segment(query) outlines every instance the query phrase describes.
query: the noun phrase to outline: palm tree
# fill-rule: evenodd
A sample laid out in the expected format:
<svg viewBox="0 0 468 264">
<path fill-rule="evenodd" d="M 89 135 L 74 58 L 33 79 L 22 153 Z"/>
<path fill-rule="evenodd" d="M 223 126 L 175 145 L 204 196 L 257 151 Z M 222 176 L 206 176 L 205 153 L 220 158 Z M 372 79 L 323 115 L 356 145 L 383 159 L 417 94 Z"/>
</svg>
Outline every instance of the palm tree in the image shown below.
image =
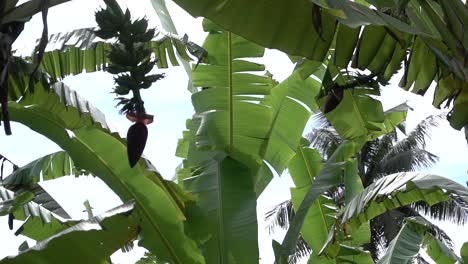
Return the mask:
<svg viewBox="0 0 468 264">
<path fill-rule="evenodd" d="M 425 149 L 426 145 L 426 140 L 430 138 L 430 128 L 437 127 L 442 115 L 432 115 L 423 120 L 405 137 L 400 139 L 397 130 L 366 143 L 357 156 L 358 162 L 358 171 L 365 188 L 382 177 L 394 173 L 429 168 L 437 162 L 438 157 Z M 370 251 L 374 259 L 378 259 L 391 240 L 396 236 L 402 225 L 404 218 L 410 216 L 420 216 L 420 213 L 441 220 L 450 221 L 460 225 L 466 223 L 468 219 L 468 205 L 457 198 L 431 206 L 425 203 L 419 203 L 389 211 L 371 221 L 371 243 L 365 245 L 365 249 Z M 329 158 L 343 140 L 327 121 L 321 113 L 314 117 L 318 127 L 314 129 L 306 136 L 313 148 L 317 149 L 325 160 Z M 277 226 L 286 230 L 294 216 L 294 212 L 291 200 L 288 200 L 276 206 L 266 214 L 265 219 L 269 222 L 268 229 L 271 234 Z M 296 248 L 295 254 L 289 259 L 289 263 L 296 263 L 301 258 L 310 254 L 311 250 L 303 239 L 299 239 Z M 342 185 L 328 193 L 340 207 L 344 205 L 344 186 Z M 433 226 L 432 230 L 435 235 L 449 246 L 453 246 L 452 241 L 438 226 Z M 422 258 L 418 257 L 416 263 L 424 263 Z M 404 132 L 406 127 L 400 126 L 400 130 Z"/>
</svg>

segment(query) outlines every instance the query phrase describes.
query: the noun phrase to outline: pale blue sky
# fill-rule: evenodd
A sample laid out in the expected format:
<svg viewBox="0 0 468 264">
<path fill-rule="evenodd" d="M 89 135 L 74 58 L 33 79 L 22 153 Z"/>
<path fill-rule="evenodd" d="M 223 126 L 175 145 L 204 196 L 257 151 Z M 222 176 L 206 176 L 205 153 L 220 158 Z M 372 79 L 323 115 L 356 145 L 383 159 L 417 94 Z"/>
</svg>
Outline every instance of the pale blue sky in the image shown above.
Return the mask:
<svg viewBox="0 0 468 264">
<path fill-rule="evenodd" d="M 189 93 L 186 89 L 186 76 L 182 67 L 160 70 L 168 76 L 144 93 L 147 111 L 155 116 L 155 122 L 149 126 L 149 139 L 144 153 L 155 165 L 166 178 L 172 178 L 175 168 L 181 161 L 174 156 L 177 140 L 185 126 L 185 120 L 191 117 L 192 109 Z M 97 214 L 120 204 L 118 197 L 109 190 L 99 179 L 87 177 L 78 179 L 68 178 L 42 184 L 64 207 L 73 218 L 86 218 L 82 204 L 88 198 Z M 440 157 L 440 162 L 428 171 L 454 179 L 462 183 L 467 180 L 468 164 L 466 160 L 468 149 L 462 132 L 451 129 L 444 121 L 440 128 L 433 130 L 433 141 L 429 142 L 428 149 Z M 130 122 L 124 117 L 118 114 L 111 92 L 113 81 L 110 75 L 103 73 L 92 73 L 67 78 L 65 82 L 100 109 L 121 134 L 125 135 Z M 0 132 L 0 153 L 17 163 L 23 165 L 43 155 L 59 150 L 54 143 L 19 124 L 12 124 L 13 136 L 7 137 Z M 101 1 L 83 0 L 65 4 L 49 10 L 49 33 L 55 33 L 85 27 L 94 26 L 94 12 Z M 283 176 L 274 180 L 258 200 L 259 240 L 262 259 L 261 263 L 272 263 L 271 237 L 267 235 L 263 221 L 263 216 L 272 206 L 289 198 L 289 188 L 292 184 L 288 176 Z M 408 124 L 411 128 L 424 117 L 437 111 L 430 105 L 431 95 L 424 98 L 405 92 L 394 85 L 383 90 L 383 102 L 386 109 L 407 100 L 417 110 L 408 114 Z M 180 34 L 187 33 L 192 40 L 201 45 L 205 35 L 201 29 L 200 19 L 195 20 L 171 2 L 168 5 Z M 293 66 L 285 55 L 277 51 L 268 50 L 264 62 L 277 80 L 285 79 L 292 70 Z M 1 217 L 0 222 L 0 258 L 17 253 L 17 248 L 24 238 L 14 236 L 7 226 L 6 217 Z M 124 6 L 128 5 L 134 16 L 146 15 L 154 25 L 158 24 L 149 0 L 120 1 Z M 41 20 L 36 16 L 27 26 L 17 46 L 20 50 L 31 45 L 41 32 Z M 112 258 L 115 263 L 133 263 L 139 257 L 143 250 L 136 250 L 128 254 L 119 253 Z M 460 228 L 445 225 L 459 247 L 465 238 L 461 236 Z M 279 232 L 274 239 L 281 239 L 283 233 Z M 468 228 L 464 227 L 464 234 L 468 233 Z M 306 130 L 311 130 L 309 125 Z"/>
</svg>

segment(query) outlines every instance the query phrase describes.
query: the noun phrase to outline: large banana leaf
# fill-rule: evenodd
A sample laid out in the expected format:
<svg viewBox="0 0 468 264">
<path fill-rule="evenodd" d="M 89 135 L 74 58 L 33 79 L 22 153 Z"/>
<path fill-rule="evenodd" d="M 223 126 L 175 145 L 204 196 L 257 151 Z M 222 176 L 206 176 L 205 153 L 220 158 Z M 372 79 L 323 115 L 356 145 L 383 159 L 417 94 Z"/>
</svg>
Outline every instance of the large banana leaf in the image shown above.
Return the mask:
<svg viewBox="0 0 468 264">
<path fill-rule="evenodd" d="M 316 178 L 314 183 L 303 197 L 303 200 L 298 208 L 293 222 L 290 226 L 283 242 L 281 252 L 277 261 L 281 263 L 285 262 L 292 251 L 309 209 L 316 200 L 323 193 L 336 185 L 340 182 L 340 176 L 345 168 L 351 178 L 350 183 L 357 188 L 356 183 L 358 177 L 356 169 L 354 175 L 349 171 L 350 163 L 356 163 L 351 158 L 358 152 L 363 145 L 365 141 L 388 132 L 394 130 L 397 125 L 403 121 L 406 115 L 407 106 L 397 107 L 384 114 L 380 102 L 376 101 L 365 94 L 366 92 L 364 88 L 364 92 L 357 90 L 353 96 L 350 91 L 344 90 L 344 98 L 338 107 L 345 105 L 347 114 L 356 115 L 350 119 L 343 119 L 339 114 L 333 114 L 336 109 L 327 114 L 327 119 L 336 126 L 341 127 L 341 133 L 354 140 L 346 141 L 334 152 Z M 381 118 L 374 119 L 375 113 L 369 114 L 359 111 L 359 105 L 354 102 L 353 99 L 349 99 L 351 102 L 347 104 L 343 104 L 347 97 L 364 97 L 364 101 L 370 100 L 367 103 L 377 105 L 381 112 Z M 353 230 L 354 240 L 348 243 L 352 245 L 359 245 L 366 242 L 369 238 L 369 227 L 366 225 L 361 228 Z M 361 125 L 368 123 L 368 128 L 361 131 Z M 348 130 L 358 131 L 356 133 L 348 134 Z M 353 191 L 352 195 L 356 195 L 357 189 Z M 364 102 L 361 107 L 367 107 Z"/>
<path fill-rule="evenodd" d="M 7 257 L 0 261 L 1 264 L 16 263 L 30 263 L 32 264 L 49 263 L 110 263 L 108 260 L 111 255 L 126 243 L 136 238 L 138 234 L 138 222 L 133 213 L 135 207 L 133 202 L 129 202 L 92 219 L 81 222 L 65 230 L 46 240 L 40 242 L 33 247 L 22 252 L 17 257 Z"/>
<path fill-rule="evenodd" d="M 263 48 L 229 32 L 225 32 L 206 19 L 204 23 L 205 30 L 210 32 L 203 46 L 209 53 L 207 62 L 199 65 L 194 69 L 193 76 L 194 86 L 203 87 L 201 91 L 192 96 L 194 107 L 197 115 L 203 119 L 196 135 L 196 147 L 210 149 L 223 150 L 256 171 L 256 191 L 258 196 L 271 179 L 271 171 L 262 160 L 266 160 L 278 173 L 282 172 L 294 154 L 303 130 L 312 110 L 317 110 L 314 100 L 319 88 L 319 83 L 309 78 L 304 81 L 299 72 L 295 72 L 287 79 L 278 85 L 268 76 L 254 74 L 264 70 L 264 66 L 244 59 L 263 56 Z M 296 117 L 293 121 L 290 116 Z"/>
<path fill-rule="evenodd" d="M 103 41 L 94 34 L 94 28 L 84 28 L 65 33 L 59 33 L 50 35 L 41 64 L 42 69 L 50 75 L 55 82 L 69 75 L 75 75 L 84 72 L 93 72 L 103 70 L 108 63 L 107 54 L 110 50 L 111 43 Z M 168 68 L 169 62 L 175 66 L 179 65 L 176 55 L 184 61 L 191 61 L 190 55 L 200 60 L 207 54 L 204 50 L 194 43 L 189 41 L 187 36 L 181 37 L 171 34 L 158 33 L 154 40 L 148 43 L 153 50 L 157 61 L 156 65 L 160 68 Z M 25 51 L 18 51 L 16 55 L 31 56 Z"/>
<path fill-rule="evenodd" d="M 194 237 L 203 249 L 207 263 L 258 263 L 258 244 L 256 235 L 257 230 L 256 215 L 256 196 L 253 183 L 255 171 L 250 168 L 260 167 L 259 152 L 267 137 L 271 113 L 268 107 L 257 103 L 262 99 L 255 96 L 268 94 L 274 83 L 270 77 L 243 72 L 258 72 L 264 70 L 264 66 L 241 59 L 247 57 L 259 57 L 263 55 L 264 49 L 230 33 L 221 31 L 213 24 L 204 20 L 204 29 L 210 32 L 203 46 L 209 52 L 206 63 L 199 64 L 193 71 L 193 81 L 195 86 L 203 87 L 201 91 L 193 94 L 192 101 L 197 115 L 187 124 L 190 130 L 186 132 L 178 148 L 178 155 L 185 157 L 183 172 L 179 171 L 179 181 L 183 182 L 184 188 L 193 192 L 197 198 L 197 202 L 189 211 L 188 232 Z M 223 157 L 222 152 L 228 153 L 230 157 Z"/>
<path fill-rule="evenodd" d="M 194 86 L 202 87 L 201 91 L 191 95 L 196 113 L 193 119 L 186 124 L 188 129 L 178 144 L 177 155 L 184 157 L 183 168 L 178 170 L 179 180 L 184 186 L 196 194 L 199 202 L 193 211 L 208 218 L 216 212 L 213 224 L 206 230 L 195 223 L 189 223 L 189 230 L 198 230 L 197 239 L 204 247 L 211 250 L 204 250 L 208 262 L 258 263 L 258 253 L 256 236 L 252 236 L 252 227 L 244 224 L 248 222 L 256 226 L 255 213 L 255 198 L 250 196 L 254 190 L 258 197 L 272 178 L 272 171 L 263 161 L 267 162 L 277 171 L 281 173 L 294 155 L 306 123 L 313 110 L 317 109 L 314 100 L 319 88 L 319 83 L 311 79 L 304 80 L 299 72 L 296 72 L 278 86 L 268 75 L 260 75 L 265 69 L 263 65 L 249 61 L 245 58 L 257 58 L 263 55 L 263 48 L 229 32 L 225 32 L 206 19 L 203 24 L 205 29 L 209 34 L 203 46 L 208 52 L 208 59 L 193 69 Z M 229 172 L 220 170 L 213 174 L 212 167 L 219 167 L 228 161 L 221 161 L 217 158 L 218 152 L 224 152 L 241 172 L 236 177 L 248 192 L 241 195 L 235 195 L 240 190 L 233 187 L 236 192 L 221 183 L 235 176 Z M 245 204 L 245 208 L 234 206 L 225 208 L 221 202 L 213 203 L 212 196 L 217 193 L 224 199 L 230 199 L 234 205 Z M 229 237 L 219 236 L 220 231 L 232 225 L 239 235 L 234 240 Z M 226 258 L 227 248 L 233 248 L 231 259 Z M 255 190 L 246 185 L 249 180 L 254 182 Z M 252 216 L 241 221 L 238 217 L 246 215 Z M 239 252 L 250 249 L 252 254 L 243 254 Z M 207 189 L 206 184 L 217 188 Z M 218 248 L 214 248 L 214 243 L 218 243 Z"/>
<path fill-rule="evenodd" d="M 126 143 L 117 133 L 113 133 L 108 130 L 103 114 L 96 109 L 76 93 L 61 83 L 55 84 L 52 88 L 43 80 L 25 90 L 22 84 L 28 83 L 29 75 L 23 71 L 23 75 L 9 76 L 13 93 L 23 90 L 25 94 L 16 102 L 10 102 L 9 109 L 13 120 L 28 126 L 35 131 L 42 134 L 55 142 L 69 154 L 77 166 L 88 171 L 102 179 L 123 201 L 135 200 L 136 210 L 141 228 L 141 245 L 154 252 L 162 259 L 175 263 L 204 263 L 195 245 L 183 232 L 182 223 L 184 216 L 182 212 L 184 199 L 175 186 L 166 182 L 152 166 L 143 160 L 134 168 L 130 168 L 128 164 L 121 161 L 126 159 Z"/>
<path fill-rule="evenodd" d="M 458 256 L 432 235 L 429 228 L 432 225 L 428 221 L 420 217 L 405 218 L 405 223 L 397 235 L 390 243 L 385 254 L 377 263 L 380 264 L 387 264 L 410 263 L 414 257 L 418 255 L 422 247 L 432 259 L 437 263 L 444 264 L 462 263 Z"/>
<path fill-rule="evenodd" d="M 273 119 L 269 133 L 267 142 L 263 152 L 261 152 L 261 157 L 271 165 L 279 175 L 281 174 L 295 154 L 307 122 L 313 112 L 317 111 L 318 107 L 314 99 L 319 92 L 320 84 L 317 80 L 310 78 L 303 79 L 300 68 L 291 74 L 288 78 L 273 88 L 270 94 L 265 96 L 261 103 L 272 108 Z M 271 179 L 271 173 L 267 173 L 270 169 L 263 162 L 257 174 L 256 187 L 258 195 L 265 188 Z M 320 65 L 309 70 L 309 72 L 313 72 L 315 77 L 321 79 L 320 73 L 325 66 Z"/>
<path fill-rule="evenodd" d="M 276 248 L 276 263 L 287 263 L 290 254 L 292 253 L 301 229 L 308 214 L 312 215 L 314 212 L 309 212 L 309 210 L 320 196 L 331 188 L 334 187 L 341 182 L 341 177 L 345 168 L 350 167 L 349 163 L 354 161 L 351 159 L 360 149 L 365 141 L 362 139 L 355 141 L 344 141 L 327 161 L 318 173 L 310 187 L 303 197 L 302 201 L 296 211 L 295 217 L 289 227 L 280 249 Z M 356 242 L 366 241 L 368 236 L 366 230 L 358 230 L 356 234 L 363 235 Z M 330 234 L 326 239 L 330 241 Z M 335 228 L 329 227 L 329 231 Z M 335 257 L 338 252 L 334 252 Z M 301 181 L 303 185 L 305 181 Z"/>
<path fill-rule="evenodd" d="M 447 78 L 454 78 L 465 84 L 468 80 L 468 71 L 465 65 L 468 41 L 462 29 L 468 21 L 468 9 L 461 0 L 428 0 L 424 1 L 414 0 L 397 2 L 387 1 L 297 0 L 290 3 L 278 0 L 252 3 L 246 0 L 223 1 L 219 0 L 204 0 L 195 2 L 187 0 L 174 0 L 192 15 L 207 17 L 225 29 L 266 47 L 279 49 L 291 55 L 297 55 L 320 61 L 324 60 L 329 49 L 334 48 L 333 60 L 340 68 L 345 68 L 352 62 L 351 66 L 362 70 L 367 69 L 384 80 L 389 80 L 405 61 L 405 73 L 400 84 L 408 90 L 414 83 L 413 93 L 424 94 L 433 80 L 439 82 Z M 454 128 L 459 129 L 468 123 L 468 110 L 453 107 L 449 120 Z M 446 94 L 443 99 L 450 103 L 457 100 L 461 94 L 466 93 L 466 87 L 460 85 L 451 89 L 455 91 L 452 96 Z"/>
</svg>

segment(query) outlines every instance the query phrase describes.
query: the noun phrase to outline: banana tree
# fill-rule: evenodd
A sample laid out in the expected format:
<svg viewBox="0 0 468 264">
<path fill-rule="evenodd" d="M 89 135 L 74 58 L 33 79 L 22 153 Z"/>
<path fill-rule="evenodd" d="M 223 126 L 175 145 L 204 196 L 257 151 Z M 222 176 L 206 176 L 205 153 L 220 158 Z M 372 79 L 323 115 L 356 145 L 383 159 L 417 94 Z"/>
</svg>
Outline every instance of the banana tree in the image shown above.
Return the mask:
<svg viewBox="0 0 468 264">
<path fill-rule="evenodd" d="M 178 170 L 177 184 L 163 179 L 147 159 L 140 159 L 133 168 L 121 161 L 126 159 L 126 141 L 108 128 L 103 114 L 67 86 L 57 81 L 69 74 L 78 74 L 84 70 L 95 71 L 106 67 L 105 43 L 85 45 L 78 49 L 68 46 L 62 51 L 54 50 L 44 53 L 42 67 L 36 72 L 31 62 L 17 58 L 9 76 L 9 108 L 12 120 L 26 125 L 57 143 L 69 156 L 75 167 L 87 171 L 100 178 L 124 201 L 131 204 L 106 223 L 106 216 L 89 222 L 73 223 L 71 229 L 61 229 L 33 249 L 25 251 L 17 257 L 4 259 L 0 263 L 20 263 L 34 259 L 41 262 L 47 256 L 48 261 L 63 261 L 64 248 L 73 247 L 77 241 L 95 247 L 101 243 L 109 247 L 97 254 L 84 247 L 70 261 L 78 263 L 89 262 L 105 262 L 111 253 L 138 235 L 140 244 L 152 252 L 147 259 L 170 263 L 258 263 L 256 200 L 271 180 L 273 173 L 281 173 L 287 168 L 293 171 L 298 166 L 302 166 L 294 176 L 298 183 L 295 193 L 299 206 L 297 213 L 298 217 L 278 254 L 279 258 L 287 257 L 289 245 L 293 245 L 299 231 L 308 232 L 312 223 L 308 217 L 311 205 L 322 208 L 330 202 L 320 194 L 339 183 L 344 171 L 349 190 L 349 205 L 353 204 L 361 189 L 354 156 L 365 142 L 393 130 L 406 117 L 406 109 L 385 113 L 379 101 L 371 97 L 375 92 L 367 86 L 343 90 L 341 103 L 327 111 L 328 118 L 347 140 L 325 164 L 317 166 L 319 158 L 312 153 L 316 166 L 307 174 L 299 173 L 304 168 L 298 157 L 308 158 L 311 151 L 303 149 L 302 133 L 311 114 L 319 108 L 315 98 L 319 94 L 323 81 L 341 72 L 335 67 L 304 60 L 286 81 L 276 83 L 261 64 L 252 62 L 249 58 L 261 58 L 265 49 L 205 19 L 203 26 L 209 34 L 203 46 L 208 52 L 208 57 L 193 68 L 192 75 L 195 88 L 192 98 L 195 114 L 188 122 L 176 154 L 184 158 L 183 166 Z M 341 217 L 339 208 L 329 208 L 328 215 L 336 215 L 335 222 L 326 221 L 319 229 L 327 236 L 314 246 L 313 260 L 323 261 L 332 256 L 341 261 L 366 263 L 370 255 L 358 247 L 368 235 L 368 224 Z M 428 193 L 428 202 L 454 195 L 462 195 L 463 191 L 443 181 L 449 191 L 446 195 L 431 196 L 434 186 L 421 186 L 422 178 L 415 177 L 402 182 L 407 188 L 394 189 L 398 193 Z M 5 212 L 15 213 L 20 205 L 30 205 L 35 193 L 26 193 L 17 198 L 9 192 Z M 83 31 L 74 36 L 97 40 Z M 84 230 L 91 226 L 97 227 L 87 232 L 72 232 Z M 115 237 L 104 231 L 116 229 Z M 380 210 L 364 211 L 375 216 Z M 76 45 L 67 39 L 62 45 Z M 342 118 L 339 112 L 346 112 L 348 118 Z M 340 237 L 353 238 L 342 242 Z M 38 183 L 32 178 L 29 184 Z M 311 243 L 310 232 L 306 239 Z M 346 81 L 360 78 L 355 76 Z M 372 201 L 383 199 L 379 196 Z M 44 71 L 54 72 L 48 75 Z"/>
</svg>

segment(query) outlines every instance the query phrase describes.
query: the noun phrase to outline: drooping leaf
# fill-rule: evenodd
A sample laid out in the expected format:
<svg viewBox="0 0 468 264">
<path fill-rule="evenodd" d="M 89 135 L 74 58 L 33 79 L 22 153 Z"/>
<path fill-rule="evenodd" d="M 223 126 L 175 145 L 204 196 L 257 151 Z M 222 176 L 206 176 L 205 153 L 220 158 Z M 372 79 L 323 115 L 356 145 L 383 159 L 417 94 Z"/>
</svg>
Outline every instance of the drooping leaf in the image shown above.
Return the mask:
<svg viewBox="0 0 468 264">
<path fill-rule="evenodd" d="M 4 258 L 0 263 L 4 264 L 13 263 L 60 263 L 65 260 L 68 263 L 108 263 L 108 258 L 125 243 L 135 238 L 138 234 L 138 223 L 132 213 L 134 209 L 134 203 L 130 202 L 125 204 L 87 221 L 81 222 L 67 229 L 60 232 L 52 237 L 40 242 L 33 247 L 22 252 L 17 256 Z M 68 249 L 73 248 L 73 250 Z"/>
<path fill-rule="evenodd" d="M 384 256 L 376 263 L 381 264 L 410 263 L 418 254 L 423 247 L 428 255 L 437 263 L 455 263 L 460 260 L 457 255 L 434 237 L 429 230 L 430 223 L 423 218 L 418 217 L 405 218 L 405 223 L 394 240 L 391 241 Z"/>
<path fill-rule="evenodd" d="M 44 207 L 32 201 L 34 194 L 30 192 L 24 192 L 16 194 L 0 186 L 0 215 L 4 215 L 8 214 L 10 220 L 9 226 L 12 231 L 13 227 L 13 219 L 24 221 L 24 222 L 15 232 L 16 235 L 23 235 L 38 241 L 43 240 L 73 225 L 75 222 L 71 221 L 65 222 L 58 218 L 50 211 Z"/>
<path fill-rule="evenodd" d="M 413 203 L 417 201 L 423 200 L 431 205 L 449 199 L 451 195 L 456 195 L 460 200 L 468 201 L 468 188 L 446 178 L 435 175 L 407 172 L 394 174 L 384 177 L 372 184 L 350 202 L 345 208 L 343 213 L 342 224 L 349 223 L 351 226 L 356 227 L 374 217 L 388 210 Z"/>
</svg>

